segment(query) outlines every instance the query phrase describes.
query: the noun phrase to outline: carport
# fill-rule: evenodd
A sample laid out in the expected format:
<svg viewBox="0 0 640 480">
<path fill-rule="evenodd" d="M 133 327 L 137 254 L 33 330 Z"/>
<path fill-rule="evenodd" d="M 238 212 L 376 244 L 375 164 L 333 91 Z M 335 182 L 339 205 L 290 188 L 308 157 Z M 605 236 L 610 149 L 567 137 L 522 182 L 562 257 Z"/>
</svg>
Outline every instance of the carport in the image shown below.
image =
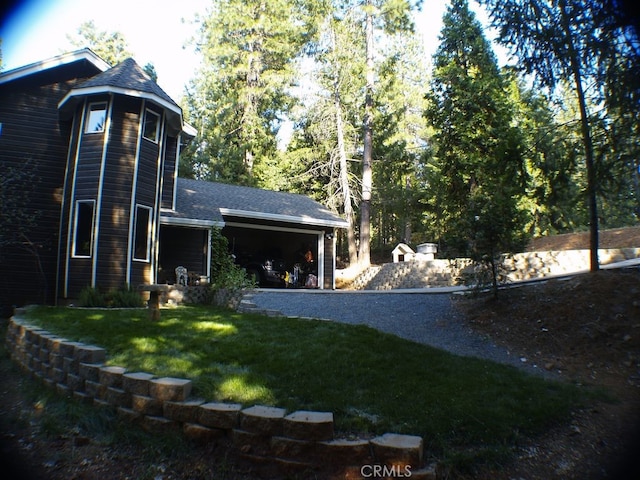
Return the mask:
<svg viewBox="0 0 640 480">
<path fill-rule="evenodd" d="M 248 257 L 271 257 L 283 260 L 288 272 L 292 272 L 296 264 L 300 262 L 305 253 L 310 252 L 313 258 L 314 274 L 318 277 L 318 288 L 329 289 L 335 288 L 335 228 L 347 228 L 347 222 L 307 196 L 282 192 L 269 191 L 256 188 L 177 178 L 175 209 L 162 211 L 161 220 L 160 265 L 166 273 L 170 273 L 174 263 L 179 264 L 187 263 L 201 271 L 210 264 L 209 232 L 212 226 L 222 227 L 222 232 L 229 241 L 230 250 L 239 261 Z"/>
</svg>

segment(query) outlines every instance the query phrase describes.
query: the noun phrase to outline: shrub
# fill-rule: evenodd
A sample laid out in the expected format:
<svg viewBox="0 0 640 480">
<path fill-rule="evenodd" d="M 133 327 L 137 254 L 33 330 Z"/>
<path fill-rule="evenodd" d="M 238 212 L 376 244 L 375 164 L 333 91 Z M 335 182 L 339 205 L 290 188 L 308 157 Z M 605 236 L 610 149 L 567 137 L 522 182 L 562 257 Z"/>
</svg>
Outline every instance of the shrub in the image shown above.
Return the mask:
<svg viewBox="0 0 640 480">
<path fill-rule="evenodd" d="M 112 292 L 110 296 L 110 306 L 114 307 L 123 308 L 136 308 L 143 307 L 144 303 L 140 294 L 136 291 L 130 287 L 124 287 Z"/>
<path fill-rule="evenodd" d="M 92 308 L 99 307 L 103 307 L 107 306 L 107 300 L 105 295 L 97 289 L 93 287 L 87 286 L 82 289 L 79 295 L 78 300 L 78 306 Z"/>
<path fill-rule="evenodd" d="M 144 307 L 144 303 L 140 294 L 130 287 L 124 286 L 119 289 L 104 293 L 96 288 L 87 286 L 80 291 L 77 304 L 81 307 L 94 308 L 98 307 L 133 308 Z"/>
<path fill-rule="evenodd" d="M 248 278 L 246 271 L 235 263 L 233 257 L 229 254 L 228 239 L 223 236 L 219 228 L 213 228 L 211 236 L 211 285 L 213 290 L 225 289 L 234 290 L 238 290 L 255 287 L 255 282 Z"/>
</svg>

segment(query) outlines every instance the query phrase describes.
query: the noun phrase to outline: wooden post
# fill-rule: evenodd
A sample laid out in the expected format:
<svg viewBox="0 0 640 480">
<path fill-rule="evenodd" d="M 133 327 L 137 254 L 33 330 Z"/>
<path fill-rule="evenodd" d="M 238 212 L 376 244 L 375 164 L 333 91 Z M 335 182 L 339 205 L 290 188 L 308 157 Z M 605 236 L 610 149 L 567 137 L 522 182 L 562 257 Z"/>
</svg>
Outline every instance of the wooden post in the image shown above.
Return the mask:
<svg viewBox="0 0 640 480">
<path fill-rule="evenodd" d="M 149 293 L 148 310 L 149 308 L 149 317 L 151 321 L 158 321 L 160 318 L 160 306 L 159 297 L 161 292 L 165 292 L 169 291 L 169 286 L 165 284 L 151 284 L 149 285 L 140 285 L 138 288 L 139 291 L 148 291 Z"/>
<path fill-rule="evenodd" d="M 149 299 L 148 303 L 149 313 L 149 317 L 151 321 L 157 321 L 160 319 L 159 298 L 159 292 L 156 290 L 151 290 Z"/>
</svg>

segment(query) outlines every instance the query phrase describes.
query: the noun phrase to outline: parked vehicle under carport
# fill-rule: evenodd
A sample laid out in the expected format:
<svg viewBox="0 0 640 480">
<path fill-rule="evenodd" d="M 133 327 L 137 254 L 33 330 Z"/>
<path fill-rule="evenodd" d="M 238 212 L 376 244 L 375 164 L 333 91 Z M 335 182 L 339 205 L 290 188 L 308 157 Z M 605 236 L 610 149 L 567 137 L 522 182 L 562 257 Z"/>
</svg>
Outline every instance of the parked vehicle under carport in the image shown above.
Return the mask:
<svg viewBox="0 0 640 480">
<path fill-rule="evenodd" d="M 262 287 L 285 287 L 286 269 L 285 261 L 283 259 L 261 256 L 252 256 L 238 259 L 237 263 L 245 269 L 248 276 L 254 280 L 256 284 Z"/>
</svg>

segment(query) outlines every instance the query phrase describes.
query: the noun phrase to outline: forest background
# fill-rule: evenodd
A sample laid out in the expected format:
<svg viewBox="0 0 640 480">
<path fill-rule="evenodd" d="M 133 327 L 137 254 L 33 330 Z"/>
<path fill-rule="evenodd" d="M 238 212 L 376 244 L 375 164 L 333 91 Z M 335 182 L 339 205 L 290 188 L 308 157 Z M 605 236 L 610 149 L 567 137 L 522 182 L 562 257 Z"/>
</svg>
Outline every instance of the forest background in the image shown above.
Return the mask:
<svg viewBox="0 0 640 480">
<path fill-rule="evenodd" d="M 437 52 L 428 59 L 412 22 L 412 11 L 423 7 L 422 0 L 211 0 L 209 8 L 198 17 L 194 42 L 203 59 L 181 102 L 186 121 L 196 128 L 198 136 L 185 146 L 179 176 L 307 194 L 346 218 L 352 227 L 338 236 L 339 267 L 388 260 L 396 243 L 437 242 L 441 256 L 485 258 L 521 249 L 531 237 L 591 229 L 592 269 L 597 269 L 598 229 L 634 225 L 640 223 L 640 47 L 637 22 L 622 0 L 480 0 L 498 33 L 497 41 L 513 55 L 507 66 L 499 66 L 493 48 L 466 0 L 452 0 L 445 12 Z M 130 55 L 125 38 L 117 32 L 103 32 L 87 21 L 70 40 L 75 47 L 89 46 L 112 65 Z M 292 123 L 293 130 L 283 143 L 280 128 Z M 156 75 L 150 63 L 144 67 L 152 77 Z"/>
</svg>

